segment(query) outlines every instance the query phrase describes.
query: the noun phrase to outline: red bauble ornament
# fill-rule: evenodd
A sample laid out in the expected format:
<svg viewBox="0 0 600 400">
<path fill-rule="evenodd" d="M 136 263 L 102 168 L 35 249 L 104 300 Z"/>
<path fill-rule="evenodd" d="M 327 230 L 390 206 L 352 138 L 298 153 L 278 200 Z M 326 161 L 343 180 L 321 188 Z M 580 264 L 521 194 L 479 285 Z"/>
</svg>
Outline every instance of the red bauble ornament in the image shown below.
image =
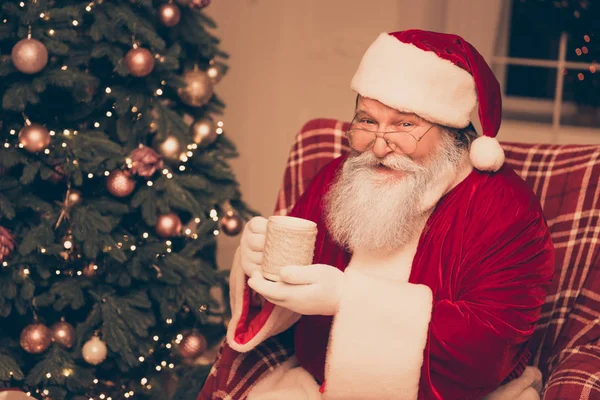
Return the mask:
<svg viewBox="0 0 600 400">
<path fill-rule="evenodd" d="M 206 338 L 197 330 L 194 329 L 183 334 L 183 338 L 180 343 L 178 348 L 179 352 L 183 358 L 188 359 L 194 359 L 202 355 L 208 348 L 208 344 Z"/>
<path fill-rule="evenodd" d="M 36 153 L 45 149 L 49 146 L 51 140 L 51 136 L 47 128 L 39 124 L 32 123 L 34 124 L 29 124 L 22 128 L 18 136 L 19 141 L 24 148 L 28 151 L 32 153 Z"/>
<path fill-rule="evenodd" d="M 51 326 L 52 337 L 53 341 L 67 348 L 71 348 L 74 342 L 75 338 L 75 332 L 74 327 L 70 324 L 64 321 L 60 321 Z"/>
<path fill-rule="evenodd" d="M 121 170 L 116 170 L 111 172 L 106 181 L 107 190 L 113 195 L 117 197 L 126 197 L 134 191 L 135 187 L 135 181 L 131 177 L 129 172 Z"/>
<path fill-rule="evenodd" d="M 44 69 L 48 61 L 48 51 L 44 44 L 37 40 L 29 38 L 30 39 L 23 39 L 16 43 L 12 50 L 11 57 L 13 64 L 18 71 L 27 74 L 34 74 L 39 72 Z"/>
<path fill-rule="evenodd" d="M 177 236 L 181 235 L 182 225 L 181 220 L 177 214 L 172 212 L 167 214 L 159 216 L 155 227 L 156 233 L 159 237 L 166 238 Z"/>
<path fill-rule="evenodd" d="M 31 354 L 38 354 L 47 350 L 51 344 L 52 338 L 52 333 L 48 327 L 40 323 L 34 323 L 25 327 L 21 333 L 20 338 L 20 344 L 25 351 Z"/>
<path fill-rule="evenodd" d="M 242 230 L 243 226 L 243 221 L 239 215 L 235 214 L 227 214 L 221 218 L 220 223 L 221 230 L 228 236 L 235 236 L 239 234 Z"/>
<path fill-rule="evenodd" d="M 170 3 L 161 6 L 158 11 L 158 17 L 160 22 L 164 25 L 168 27 L 172 27 L 178 24 L 181 18 L 181 13 L 179 8 L 177 5 Z"/>
<path fill-rule="evenodd" d="M 144 48 L 138 47 L 128 51 L 125 57 L 125 62 L 130 74 L 136 77 L 144 77 L 150 74 L 154 68 L 155 62 L 154 57 L 149 50 Z"/>
</svg>

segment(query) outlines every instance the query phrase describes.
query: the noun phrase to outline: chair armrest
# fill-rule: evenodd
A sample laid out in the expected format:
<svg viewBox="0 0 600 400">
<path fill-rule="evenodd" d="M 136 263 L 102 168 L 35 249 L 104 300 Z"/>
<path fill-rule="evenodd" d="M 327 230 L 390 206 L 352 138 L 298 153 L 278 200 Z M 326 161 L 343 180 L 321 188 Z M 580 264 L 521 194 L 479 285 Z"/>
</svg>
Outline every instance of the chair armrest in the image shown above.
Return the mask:
<svg viewBox="0 0 600 400">
<path fill-rule="evenodd" d="M 544 392 L 543 400 L 569 400 L 592 399 L 600 399 L 600 345 L 596 344 L 591 344 L 572 349 L 552 371 L 547 382 Z"/>
<path fill-rule="evenodd" d="M 230 348 L 225 340 L 221 345 L 216 359 L 199 395 L 197 400 L 228 399 L 244 399 L 252 387 L 263 377 L 289 358 L 293 353 L 293 328 L 292 328 L 262 342 L 253 349 L 245 353 L 240 353 Z"/>
</svg>

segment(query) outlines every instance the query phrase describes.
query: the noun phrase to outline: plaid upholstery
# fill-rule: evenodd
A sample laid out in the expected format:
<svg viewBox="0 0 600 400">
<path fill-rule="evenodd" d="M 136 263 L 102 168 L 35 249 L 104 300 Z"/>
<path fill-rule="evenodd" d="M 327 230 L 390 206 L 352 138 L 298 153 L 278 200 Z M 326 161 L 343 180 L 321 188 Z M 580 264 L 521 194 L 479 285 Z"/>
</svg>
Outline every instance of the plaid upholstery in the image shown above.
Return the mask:
<svg viewBox="0 0 600 400">
<path fill-rule="evenodd" d="M 540 368 L 546 380 L 544 400 L 569 400 L 600 399 L 600 146 L 556 145 L 541 145 L 502 143 L 506 156 L 506 161 L 530 186 L 539 197 L 551 231 L 556 250 L 555 276 L 542 311 L 542 315 L 530 347 L 533 354 L 533 364 Z M 288 213 L 309 183 L 322 167 L 349 150 L 344 133 L 349 124 L 329 119 L 316 119 L 307 123 L 297 135 L 289 157 L 283 183 L 278 196 L 274 214 L 283 215 Z M 241 355 L 224 344 L 199 400 L 217 399 L 241 400 L 259 376 L 271 370 L 293 352 L 290 333 L 286 332 L 267 341 L 254 351 Z"/>
</svg>

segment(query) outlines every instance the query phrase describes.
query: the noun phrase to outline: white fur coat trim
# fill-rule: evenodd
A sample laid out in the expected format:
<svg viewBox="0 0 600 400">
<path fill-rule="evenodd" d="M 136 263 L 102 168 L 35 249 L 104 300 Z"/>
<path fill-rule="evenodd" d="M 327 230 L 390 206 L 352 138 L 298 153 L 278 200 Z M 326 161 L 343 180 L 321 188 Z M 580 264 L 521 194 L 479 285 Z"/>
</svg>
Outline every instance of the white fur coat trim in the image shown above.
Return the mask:
<svg viewBox="0 0 600 400">
<path fill-rule="evenodd" d="M 328 349 L 326 364 L 324 397 L 326 400 L 417 399 L 420 375 L 432 307 L 432 292 L 427 286 L 389 280 L 371 276 L 350 268 L 344 273 L 347 280 L 338 312 L 334 318 Z"/>
<path fill-rule="evenodd" d="M 386 33 L 381 33 L 365 53 L 351 82 L 351 88 L 362 96 L 377 100 L 386 105 L 401 111 L 414 113 L 432 122 L 458 128 L 466 127 L 470 121 L 470 116 L 477 103 L 477 97 L 473 75 L 449 61 L 438 57 L 434 52 L 423 50 L 411 44 L 407 44 Z"/>
<path fill-rule="evenodd" d="M 265 340 L 286 330 L 295 324 L 300 318 L 300 314 L 295 313 L 279 306 L 275 306 L 273 310 L 262 327 L 259 328 L 250 340 L 245 343 L 239 343 L 236 339 L 237 335 L 243 327 L 240 323 L 241 317 L 243 312 L 247 312 L 250 306 L 249 302 L 250 300 L 245 291 L 251 291 L 246 282 L 246 276 L 241 267 L 240 260 L 239 247 L 235 254 L 233 263 L 230 274 L 230 303 L 232 311 L 232 317 L 227 330 L 227 344 L 234 350 L 241 352 L 246 352 L 251 350 Z"/>
</svg>

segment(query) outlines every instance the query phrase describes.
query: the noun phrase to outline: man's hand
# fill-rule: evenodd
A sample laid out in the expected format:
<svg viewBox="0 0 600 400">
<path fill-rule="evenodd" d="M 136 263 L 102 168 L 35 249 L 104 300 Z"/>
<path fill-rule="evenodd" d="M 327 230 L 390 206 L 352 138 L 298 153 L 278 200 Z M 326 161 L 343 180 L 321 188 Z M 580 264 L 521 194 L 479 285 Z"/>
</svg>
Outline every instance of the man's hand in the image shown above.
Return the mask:
<svg viewBox="0 0 600 400">
<path fill-rule="evenodd" d="M 303 315 L 333 315 L 337 312 L 345 281 L 344 273 L 335 267 L 322 264 L 315 264 L 306 266 L 285 266 L 280 269 L 280 282 L 272 282 L 264 279 L 260 271 L 253 272 L 248 284 L 252 289 L 263 296 L 270 302 Z"/>
</svg>

